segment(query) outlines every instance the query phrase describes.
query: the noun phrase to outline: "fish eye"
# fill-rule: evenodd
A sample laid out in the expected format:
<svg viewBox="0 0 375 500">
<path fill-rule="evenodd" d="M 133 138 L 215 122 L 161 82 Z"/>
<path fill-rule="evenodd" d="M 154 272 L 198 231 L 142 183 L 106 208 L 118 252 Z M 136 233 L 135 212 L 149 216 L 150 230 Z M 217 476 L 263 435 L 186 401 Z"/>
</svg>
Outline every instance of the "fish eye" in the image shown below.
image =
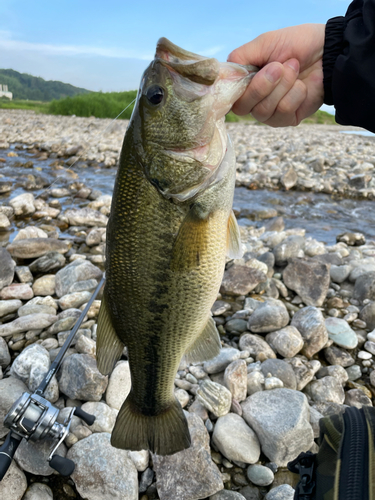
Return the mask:
<svg viewBox="0 0 375 500">
<path fill-rule="evenodd" d="M 154 86 L 149 87 L 146 93 L 146 96 L 149 102 L 154 105 L 157 105 L 161 103 L 163 99 L 164 95 L 164 90 L 160 87 L 157 85 L 152 85 Z"/>
</svg>

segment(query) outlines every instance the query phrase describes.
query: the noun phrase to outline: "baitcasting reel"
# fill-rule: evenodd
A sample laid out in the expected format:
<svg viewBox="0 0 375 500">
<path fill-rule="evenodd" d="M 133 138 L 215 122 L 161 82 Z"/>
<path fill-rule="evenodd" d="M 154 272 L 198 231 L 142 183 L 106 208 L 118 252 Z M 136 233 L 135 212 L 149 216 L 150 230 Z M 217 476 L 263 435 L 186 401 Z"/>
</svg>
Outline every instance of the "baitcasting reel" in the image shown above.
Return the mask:
<svg viewBox="0 0 375 500">
<path fill-rule="evenodd" d="M 57 439 L 57 443 L 52 450 L 48 458 L 49 465 L 63 476 L 69 476 L 74 471 L 75 465 L 73 461 L 55 454 L 56 450 L 68 435 L 73 415 L 79 417 L 89 425 L 94 424 L 95 416 L 89 414 L 78 407 L 73 407 L 63 423 L 56 422 L 60 410 L 42 396 L 50 381 L 61 365 L 63 357 L 70 346 L 77 331 L 103 284 L 105 280 L 105 273 L 75 325 L 38 388 L 33 394 L 25 392 L 12 406 L 4 420 L 4 425 L 10 429 L 5 441 L 0 448 L 0 481 L 3 479 L 11 463 L 13 457 L 22 439 L 30 440 L 35 442 L 46 437 Z"/>
</svg>

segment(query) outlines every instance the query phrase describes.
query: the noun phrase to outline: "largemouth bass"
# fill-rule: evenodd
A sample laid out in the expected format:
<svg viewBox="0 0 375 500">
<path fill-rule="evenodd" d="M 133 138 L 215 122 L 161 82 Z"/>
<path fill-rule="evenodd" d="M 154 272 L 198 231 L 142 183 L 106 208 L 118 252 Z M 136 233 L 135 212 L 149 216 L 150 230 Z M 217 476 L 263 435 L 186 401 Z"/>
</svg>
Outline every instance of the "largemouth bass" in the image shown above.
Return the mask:
<svg viewBox="0 0 375 500">
<path fill-rule="evenodd" d="M 226 254 L 237 258 L 241 253 L 240 235 L 232 207 L 235 179 L 235 155 L 225 129 L 224 116 L 243 92 L 255 73 L 244 67 L 231 63 L 223 63 L 185 51 L 163 38 L 158 41 L 155 58 L 143 75 L 133 113 L 124 139 L 107 230 L 106 257 L 106 283 L 98 320 L 97 341 L 97 365 L 102 374 L 109 374 L 127 345 L 132 384 L 132 388 L 118 415 L 111 439 L 112 446 L 132 450 L 148 449 L 162 455 L 171 454 L 191 446 L 188 426 L 181 407 L 174 395 L 174 379 L 183 355 L 190 362 L 204 361 L 218 354 L 221 346 L 219 336 L 210 312 L 221 284 Z"/>
</svg>

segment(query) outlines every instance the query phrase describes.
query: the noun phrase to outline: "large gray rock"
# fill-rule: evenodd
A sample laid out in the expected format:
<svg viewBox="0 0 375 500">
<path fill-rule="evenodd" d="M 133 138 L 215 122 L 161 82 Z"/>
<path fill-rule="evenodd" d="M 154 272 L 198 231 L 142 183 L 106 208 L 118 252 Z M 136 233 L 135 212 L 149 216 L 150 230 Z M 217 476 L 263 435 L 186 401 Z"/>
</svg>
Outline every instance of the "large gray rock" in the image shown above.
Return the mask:
<svg viewBox="0 0 375 500">
<path fill-rule="evenodd" d="M 277 266 L 281 266 L 285 265 L 291 258 L 299 256 L 305 244 L 305 240 L 302 236 L 296 235 L 291 235 L 278 244 L 273 248 L 273 253 L 275 257 L 275 262 Z"/>
<path fill-rule="evenodd" d="M 33 314 L 31 315 L 23 316 L 11 322 L 0 325 L 0 336 L 6 336 L 31 330 L 36 330 L 43 329 L 47 327 L 56 321 L 57 317 L 53 315 L 43 314 Z"/>
<path fill-rule="evenodd" d="M 274 377 L 276 377 L 282 381 L 284 385 L 284 387 L 295 390 L 297 385 L 296 377 L 292 367 L 286 362 L 282 360 L 278 359 L 267 359 L 262 363 L 261 367 L 261 371 L 266 378 L 269 373 Z"/>
<path fill-rule="evenodd" d="M 8 427 L 3 426 L 3 423 L 5 416 L 9 411 L 14 402 L 26 391 L 28 391 L 28 387 L 19 379 L 12 377 L 0 379 L 0 438 L 4 437 L 9 431 Z M 0 488 L 2 483 L 0 481 Z"/>
<path fill-rule="evenodd" d="M 0 318 L 16 311 L 22 306 L 22 301 L 18 299 L 14 299 L 12 300 L 0 300 Z"/>
<path fill-rule="evenodd" d="M 74 283 L 91 279 L 100 279 L 102 275 L 102 271 L 90 262 L 86 260 L 78 259 L 57 272 L 56 277 L 56 293 L 59 298 L 69 293 L 70 288 Z"/>
<path fill-rule="evenodd" d="M 49 476 L 56 472 L 51 468 L 47 459 L 52 450 L 57 443 L 55 439 L 45 438 L 34 442 L 23 439 L 15 454 L 15 459 L 18 465 L 25 471 L 36 475 Z M 65 457 L 67 452 L 67 448 L 63 442 L 55 452 L 60 456 Z"/>
<path fill-rule="evenodd" d="M 170 456 L 164 456 L 154 455 L 153 460 L 157 483 L 157 488 L 160 500 L 190 500 L 194 499 L 205 498 L 223 489 L 223 485 L 221 474 L 216 465 L 212 462 L 211 458 L 208 433 L 201 419 L 192 413 L 185 412 L 189 427 L 192 443 L 191 447 L 187 449 Z"/>
<path fill-rule="evenodd" d="M 292 367 L 296 377 L 297 385 L 297 390 L 301 391 L 313 378 L 315 374 L 321 366 L 320 362 L 317 360 L 308 361 L 302 357 L 295 357 L 293 358 L 285 359 Z"/>
<path fill-rule="evenodd" d="M 240 350 L 233 348 L 223 348 L 217 356 L 209 360 L 204 363 L 203 367 L 207 374 L 211 374 L 218 373 L 222 371 L 232 362 L 240 358 Z"/>
<path fill-rule="evenodd" d="M 37 259 L 29 265 L 30 271 L 34 273 L 46 273 L 50 271 L 59 269 L 64 266 L 65 262 L 66 262 L 65 258 L 61 253 L 57 252 L 50 252 Z"/>
<path fill-rule="evenodd" d="M 328 333 L 325 325 L 325 321 L 322 312 L 314 306 L 308 306 L 296 312 L 293 317 L 291 323 L 300 333 L 304 341 L 304 345 L 301 353 L 307 357 L 310 358 L 324 347 L 328 340 Z"/>
<path fill-rule="evenodd" d="M 303 347 L 304 343 L 303 339 L 299 331 L 295 327 L 290 325 L 284 328 L 273 333 L 272 345 L 281 356 L 289 358 L 293 357 L 300 352 Z"/>
<path fill-rule="evenodd" d="M 289 323 L 289 315 L 284 303 L 279 300 L 269 298 L 268 300 L 260 304 L 251 315 L 248 321 L 248 327 L 250 331 L 257 333 L 265 333 L 274 331 L 284 327 Z"/>
<path fill-rule="evenodd" d="M 246 333 L 240 337 L 239 345 L 240 349 L 249 351 L 250 356 L 264 360 L 265 359 L 276 358 L 276 354 L 268 344 L 260 335 Z"/>
<path fill-rule="evenodd" d="M 62 217 L 68 220 L 69 224 L 75 226 L 94 226 L 105 227 L 108 221 L 108 217 L 100 212 L 96 210 L 89 208 L 84 208 L 80 209 L 67 209 Z"/>
<path fill-rule="evenodd" d="M 227 388 L 220 384 L 213 382 L 209 380 L 204 380 L 200 385 L 197 390 L 197 400 L 210 411 L 218 417 L 226 415 L 229 411 L 231 406 L 232 398 L 231 392 Z"/>
<path fill-rule="evenodd" d="M 9 204 L 14 210 L 15 215 L 29 215 L 35 212 L 34 200 L 34 195 L 31 193 L 24 193 L 12 198 L 9 202 Z"/>
<path fill-rule="evenodd" d="M 225 370 L 224 375 L 224 382 L 225 386 L 229 389 L 231 393 L 233 398 L 238 402 L 245 400 L 247 395 L 247 366 L 245 360 L 241 359 L 238 359 L 229 364 Z"/>
<path fill-rule="evenodd" d="M 125 361 L 118 364 L 113 371 L 110 376 L 105 396 L 107 404 L 112 408 L 119 410 L 129 393 L 131 388 L 131 380 L 129 362 Z"/>
<path fill-rule="evenodd" d="M 108 377 L 101 374 L 97 368 L 96 361 L 92 356 L 85 354 L 73 354 L 65 359 L 58 374 L 58 378 L 60 390 L 71 399 L 79 399 L 85 401 L 100 401 L 100 400 L 108 385 Z"/>
<path fill-rule="evenodd" d="M 110 445 L 110 433 L 98 433 L 90 436 L 79 441 L 71 447 L 66 457 L 75 462 L 76 466 L 72 476 L 77 489 L 78 493 L 88 500 L 111 500 L 115 499 L 128 500 L 138 500 L 138 476 L 137 471 L 132 461 L 128 455 L 128 451 L 115 448 Z"/>
<path fill-rule="evenodd" d="M 341 404 L 344 403 L 345 395 L 342 385 L 339 380 L 334 377 L 330 376 L 326 376 L 320 379 L 311 381 L 305 388 L 305 392 L 310 396 L 313 401 L 317 403 L 326 402 L 332 402 Z"/>
<path fill-rule="evenodd" d="M 25 475 L 22 470 L 19 469 L 14 460 L 13 460 L 7 472 L 4 477 L 0 483 L 0 498 L 4 500 L 21 500 L 27 488 L 27 480 Z"/>
<path fill-rule="evenodd" d="M 1 337 L 0 338 L 0 367 L 4 368 L 4 369 L 10 364 L 11 358 L 8 346 L 5 340 Z"/>
<path fill-rule="evenodd" d="M 294 498 L 295 490 L 288 484 L 283 484 L 271 489 L 267 494 L 265 498 L 265 500 L 293 500 Z"/>
<path fill-rule="evenodd" d="M 255 288 L 260 283 L 266 281 L 267 277 L 263 272 L 257 269 L 241 265 L 233 265 L 226 271 L 225 271 L 220 290 L 224 295 L 246 295 Z"/>
<path fill-rule="evenodd" d="M 255 431 L 261 444 L 262 451 L 271 461 L 275 462 L 280 466 L 286 466 L 287 462 L 295 458 L 300 452 L 309 450 L 313 443 L 314 437 L 312 428 L 309 422 L 309 407 L 307 399 L 303 393 L 283 388 L 267 391 L 257 392 L 247 398 L 245 402 L 241 403 L 243 410 L 243 416 L 245 420 Z"/>
<path fill-rule="evenodd" d="M 10 253 L 4 248 L 0 248 L 0 290 L 5 287 L 10 285 L 12 283 L 14 276 L 14 271 L 16 264 L 13 260 Z"/>
<path fill-rule="evenodd" d="M 274 480 L 274 475 L 271 469 L 265 466 L 259 464 L 248 466 L 247 475 L 252 484 L 259 486 L 267 486 L 271 484 Z"/>
<path fill-rule="evenodd" d="M 70 247 L 70 246 L 67 242 L 50 238 L 31 238 L 14 241 L 9 245 L 7 247 L 8 252 L 14 257 L 24 259 L 28 259 L 40 257 L 50 252 L 57 252 L 63 254 L 67 253 Z"/>
<path fill-rule="evenodd" d="M 339 365 L 346 368 L 354 364 L 355 362 L 354 358 L 346 351 L 343 349 L 333 345 L 324 349 L 324 354 L 328 362 L 332 365 Z"/>
<path fill-rule="evenodd" d="M 228 460 L 250 464 L 254 464 L 259 460 L 260 452 L 260 446 L 258 438 L 254 432 L 238 414 L 231 413 L 219 418 L 216 422 L 212 438 L 213 442 L 218 449 Z"/>
<path fill-rule="evenodd" d="M 375 271 L 367 274 L 362 275 L 358 277 L 355 283 L 353 294 L 353 298 L 361 302 L 362 302 L 366 299 L 373 300 L 375 299 Z"/>
<path fill-rule="evenodd" d="M 246 500 L 246 499 L 243 495 L 238 492 L 229 490 L 222 490 L 219 492 L 214 494 L 209 497 L 209 500 Z"/>
<path fill-rule="evenodd" d="M 325 323 L 327 330 L 329 338 L 337 345 L 349 349 L 353 349 L 357 347 L 358 343 L 358 338 L 356 334 L 345 320 L 340 318 L 333 317 L 329 317 L 325 319 Z"/>
<path fill-rule="evenodd" d="M 96 417 L 93 425 L 89 426 L 85 424 L 92 432 L 106 432 L 111 433 L 114 427 L 118 411 L 109 407 L 108 405 L 102 402 L 88 402 L 81 405 L 82 410 Z"/>
<path fill-rule="evenodd" d="M 322 306 L 328 292 L 330 281 L 329 265 L 310 259 L 296 259 L 290 260 L 288 265 L 283 272 L 283 279 L 286 286 L 297 293 L 306 305 L 313 306 Z"/>
<path fill-rule="evenodd" d="M 368 329 L 371 330 L 375 329 L 375 301 L 373 301 L 365 305 L 361 311 L 359 316 L 361 320 L 363 320 L 366 324 Z"/>
</svg>

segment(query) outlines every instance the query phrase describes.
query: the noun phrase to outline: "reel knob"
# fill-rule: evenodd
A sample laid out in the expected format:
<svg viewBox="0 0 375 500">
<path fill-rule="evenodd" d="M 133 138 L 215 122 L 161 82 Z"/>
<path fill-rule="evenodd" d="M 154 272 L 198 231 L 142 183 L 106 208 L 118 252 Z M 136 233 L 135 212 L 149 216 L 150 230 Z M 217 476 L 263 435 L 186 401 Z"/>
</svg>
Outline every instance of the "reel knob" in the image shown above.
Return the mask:
<svg viewBox="0 0 375 500">
<path fill-rule="evenodd" d="M 67 458 L 62 457 L 56 454 L 55 453 L 49 462 L 50 467 L 57 471 L 59 473 L 63 476 L 70 476 L 73 472 L 75 468 L 75 465 L 73 461 Z"/>
</svg>

